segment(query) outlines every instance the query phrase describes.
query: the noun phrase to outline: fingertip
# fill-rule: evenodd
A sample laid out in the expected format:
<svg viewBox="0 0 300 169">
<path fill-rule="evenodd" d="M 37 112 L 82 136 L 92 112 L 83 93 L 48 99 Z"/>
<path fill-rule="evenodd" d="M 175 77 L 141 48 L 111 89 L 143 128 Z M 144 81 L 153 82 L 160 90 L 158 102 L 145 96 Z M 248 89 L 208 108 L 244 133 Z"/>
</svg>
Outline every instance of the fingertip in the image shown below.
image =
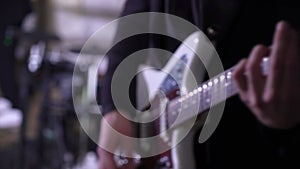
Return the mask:
<svg viewBox="0 0 300 169">
<path fill-rule="evenodd" d="M 276 26 L 276 30 L 282 30 L 289 29 L 290 28 L 290 24 L 286 21 L 282 20 L 278 22 L 277 22 Z"/>
<path fill-rule="evenodd" d="M 262 44 L 258 44 L 254 46 L 256 47 L 253 48 L 253 52 L 258 53 L 256 52 L 267 53 L 269 50 L 269 48 Z"/>
<path fill-rule="evenodd" d="M 247 63 L 247 58 L 242 58 L 239 63 L 241 65 L 243 65 L 246 61 Z"/>
<path fill-rule="evenodd" d="M 234 70 L 233 75 L 238 75 L 240 72 L 240 70 L 244 70 L 244 67 L 247 61 L 247 60 L 248 59 L 244 58 L 240 60 L 236 66 L 235 71 Z"/>
</svg>

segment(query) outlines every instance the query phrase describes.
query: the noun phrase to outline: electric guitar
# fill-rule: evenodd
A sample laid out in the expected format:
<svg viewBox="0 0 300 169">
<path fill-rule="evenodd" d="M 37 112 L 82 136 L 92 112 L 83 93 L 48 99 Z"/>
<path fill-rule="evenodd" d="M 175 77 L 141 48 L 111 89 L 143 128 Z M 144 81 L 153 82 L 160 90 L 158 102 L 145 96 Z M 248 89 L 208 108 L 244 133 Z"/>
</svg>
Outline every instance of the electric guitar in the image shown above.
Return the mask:
<svg viewBox="0 0 300 169">
<path fill-rule="evenodd" d="M 237 89 L 232 77 L 233 67 L 223 72 L 222 68 L 217 70 L 222 72 L 217 75 L 207 81 L 202 83 L 204 75 L 205 65 L 215 61 L 218 56 L 213 46 L 202 32 L 195 32 L 186 39 L 169 60 L 165 67 L 160 71 L 149 69 L 143 73 L 149 92 L 150 104 L 139 117 L 143 122 L 140 126 L 140 137 L 145 138 L 159 136 L 156 143 L 149 143 L 145 142 L 139 145 L 147 158 L 142 158 L 140 168 L 179 169 L 187 168 L 192 169 L 196 167 L 194 162 L 190 161 L 194 159 L 193 152 L 194 123 L 198 123 L 196 126 L 204 128 L 205 120 L 208 115 L 207 111 L 213 107 L 221 104 L 227 99 L 237 94 Z M 265 76 L 268 71 L 268 58 L 264 58 L 261 64 L 262 68 L 262 72 Z M 162 149 L 162 151 L 159 155 L 151 156 L 151 151 L 156 151 Z M 215 121 L 216 125 L 209 127 L 216 127 L 221 116 Z"/>
</svg>

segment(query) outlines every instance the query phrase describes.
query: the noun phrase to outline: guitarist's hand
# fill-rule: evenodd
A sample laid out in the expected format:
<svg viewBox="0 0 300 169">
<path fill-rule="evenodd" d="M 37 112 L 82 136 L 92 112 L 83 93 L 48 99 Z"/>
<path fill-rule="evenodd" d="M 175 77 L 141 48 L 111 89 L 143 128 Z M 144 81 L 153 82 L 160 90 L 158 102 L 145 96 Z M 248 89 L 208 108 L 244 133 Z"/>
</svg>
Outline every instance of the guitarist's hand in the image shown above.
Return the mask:
<svg viewBox="0 0 300 169">
<path fill-rule="evenodd" d="M 122 140 L 115 134 L 114 135 L 112 131 L 111 127 L 112 128 L 121 134 L 132 137 L 133 135 L 133 128 L 131 122 L 120 114 L 119 112 L 113 111 L 115 112 L 111 112 L 104 116 L 101 123 L 101 130 L 99 138 L 99 143 L 100 147 L 98 147 L 99 162 L 98 169 L 117 169 L 118 167 L 117 166 L 114 159 L 115 155 L 112 153 L 107 151 L 102 148 L 103 147 L 112 151 L 118 149 L 126 147 L 126 152 L 133 150 L 130 143 L 126 143 Z M 128 158 L 127 157 L 128 162 L 127 164 L 120 167 L 119 168 L 123 169 L 133 169 L 133 160 Z"/>
<path fill-rule="evenodd" d="M 294 127 L 300 123 L 300 67 L 299 46 L 298 35 L 295 29 L 294 29 L 285 22 L 279 22 L 276 27 L 273 39 L 273 43 L 270 49 L 262 45 L 259 45 L 254 48 L 251 53 L 249 59 L 244 59 L 238 64 L 233 76 L 236 82 L 241 100 L 249 107 L 259 121 L 263 124 L 271 128 L 286 129 Z M 264 77 L 261 72 L 261 67 L 260 65 L 263 57 L 267 56 L 269 54 L 269 73 L 267 77 Z"/>
</svg>

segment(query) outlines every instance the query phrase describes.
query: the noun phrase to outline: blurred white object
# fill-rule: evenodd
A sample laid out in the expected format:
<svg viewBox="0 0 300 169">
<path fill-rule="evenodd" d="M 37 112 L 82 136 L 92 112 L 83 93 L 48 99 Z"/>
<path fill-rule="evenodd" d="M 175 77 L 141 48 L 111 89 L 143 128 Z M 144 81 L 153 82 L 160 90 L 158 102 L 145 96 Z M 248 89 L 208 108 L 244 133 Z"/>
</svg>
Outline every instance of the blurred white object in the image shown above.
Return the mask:
<svg viewBox="0 0 300 169">
<path fill-rule="evenodd" d="M 36 13 L 33 12 L 29 14 L 23 19 L 22 26 L 22 30 L 25 32 L 31 32 L 35 30 L 36 28 L 37 22 L 37 18 Z"/>
<path fill-rule="evenodd" d="M 95 154 L 96 153 L 90 152 L 88 152 L 86 156 L 84 161 L 85 165 L 85 168 L 88 169 L 96 169 L 97 167 L 97 163 L 98 165 L 97 160 L 97 158 Z"/>
<path fill-rule="evenodd" d="M 10 109 L 12 105 L 10 101 L 4 98 L 0 97 L 0 116 L 2 113 L 3 112 L 8 109 Z"/>
<path fill-rule="evenodd" d="M 52 21 L 47 21 L 52 23 L 53 29 L 52 31 L 60 37 L 63 41 L 66 46 L 77 46 L 81 47 L 89 37 L 106 24 L 118 18 L 125 2 L 125 0 L 62 0 L 52 0 L 52 17 Z M 94 39 L 98 42 L 95 42 L 96 46 L 99 49 L 107 48 L 111 43 L 113 39 L 116 30 L 112 30 L 104 36 L 98 39 Z"/>
<path fill-rule="evenodd" d="M 73 169 L 97 169 L 98 167 L 98 160 L 96 154 L 93 152 L 88 152 L 84 158 L 83 162 L 79 165 L 74 167 Z"/>
<path fill-rule="evenodd" d="M 0 128 L 2 129 L 6 128 L 10 128 L 19 127 L 21 125 L 22 121 L 22 114 L 20 110 L 16 109 L 11 109 L 7 110 L 4 114 L 3 112 L 0 116 Z"/>
<path fill-rule="evenodd" d="M 22 121 L 22 112 L 18 109 L 16 109 L 11 107 L 11 102 L 8 100 L 4 98 L 0 98 L 0 129 L 2 129 L 18 127 L 21 125 Z"/>
<path fill-rule="evenodd" d="M 102 76 L 105 75 L 106 72 L 108 68 L 108 60 L 107 56 L 104 56 L 102 61 L 98 67 L 98 74 Z"/>
</svg>

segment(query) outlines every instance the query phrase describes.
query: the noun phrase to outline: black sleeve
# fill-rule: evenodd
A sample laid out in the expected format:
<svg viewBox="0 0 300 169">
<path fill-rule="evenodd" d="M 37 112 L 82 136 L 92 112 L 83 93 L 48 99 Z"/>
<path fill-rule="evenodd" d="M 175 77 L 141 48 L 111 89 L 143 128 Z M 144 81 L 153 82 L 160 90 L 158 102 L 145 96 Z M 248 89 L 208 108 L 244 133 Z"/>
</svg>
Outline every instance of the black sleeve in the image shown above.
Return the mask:
<svg viewBox="0 0 300 169">
<path fill-rule="evenodd" d="M 292 167 L 296 165 L 297 166 L 299 162 L 300 158 L 300 128 L 300 124 L 299 124 L 295 127 L 291 129 L 272 129 L 267 127 L 260 124 L 260 127 L 262 134 L 266 147 L 266 148 L 270 150 L 269 152 L 275 155 L 275 159 L 279 166 L 280 165 L 288 165 Z"/>
<path fill-rule="evenodd" d="M 116 109 L 115 105 L 112 98 L 111 88 L 112 78 L 117 67 L 126 57 L 135 52 L 148 47 L 148 42 L 149 40 L 148 35 L 142 34 L 143 35 L 138 35 L 130 37 L 121 41 L 111 48 L 107 54 L 109 62 L 108 63 L 108 68 L 106 73 L 102 81 L 101 86 L 100 93 L 101 91 L 101 96 L 102 114 L 104 115 Z M 124 9 L 121 16 L 125 16 L 131 14 L 142 12 L 146 12 L 149 11 L 149 0 L 128 0 L 125 5 Z M 131 84 L 129 91 L 127 91 L 131 100 L 132 104 L 135 105 L 135 78 Z M 122 33 L 123 29 L 127 29 L 131 27 L 136 29 L 138 26 L 138 22 L 134 25 L 119 25 L 118 30 L 117 28 L 116 38 Z M 136 71 L 137 65 L 125 69 L 122 73 L 128 73 L 131 71 Z M 129 113 L 135 113 L 133 112 L 126 112 Z M 120 88 L 121 86 L 123 84 L 120 84 Z"/>
</svg>

